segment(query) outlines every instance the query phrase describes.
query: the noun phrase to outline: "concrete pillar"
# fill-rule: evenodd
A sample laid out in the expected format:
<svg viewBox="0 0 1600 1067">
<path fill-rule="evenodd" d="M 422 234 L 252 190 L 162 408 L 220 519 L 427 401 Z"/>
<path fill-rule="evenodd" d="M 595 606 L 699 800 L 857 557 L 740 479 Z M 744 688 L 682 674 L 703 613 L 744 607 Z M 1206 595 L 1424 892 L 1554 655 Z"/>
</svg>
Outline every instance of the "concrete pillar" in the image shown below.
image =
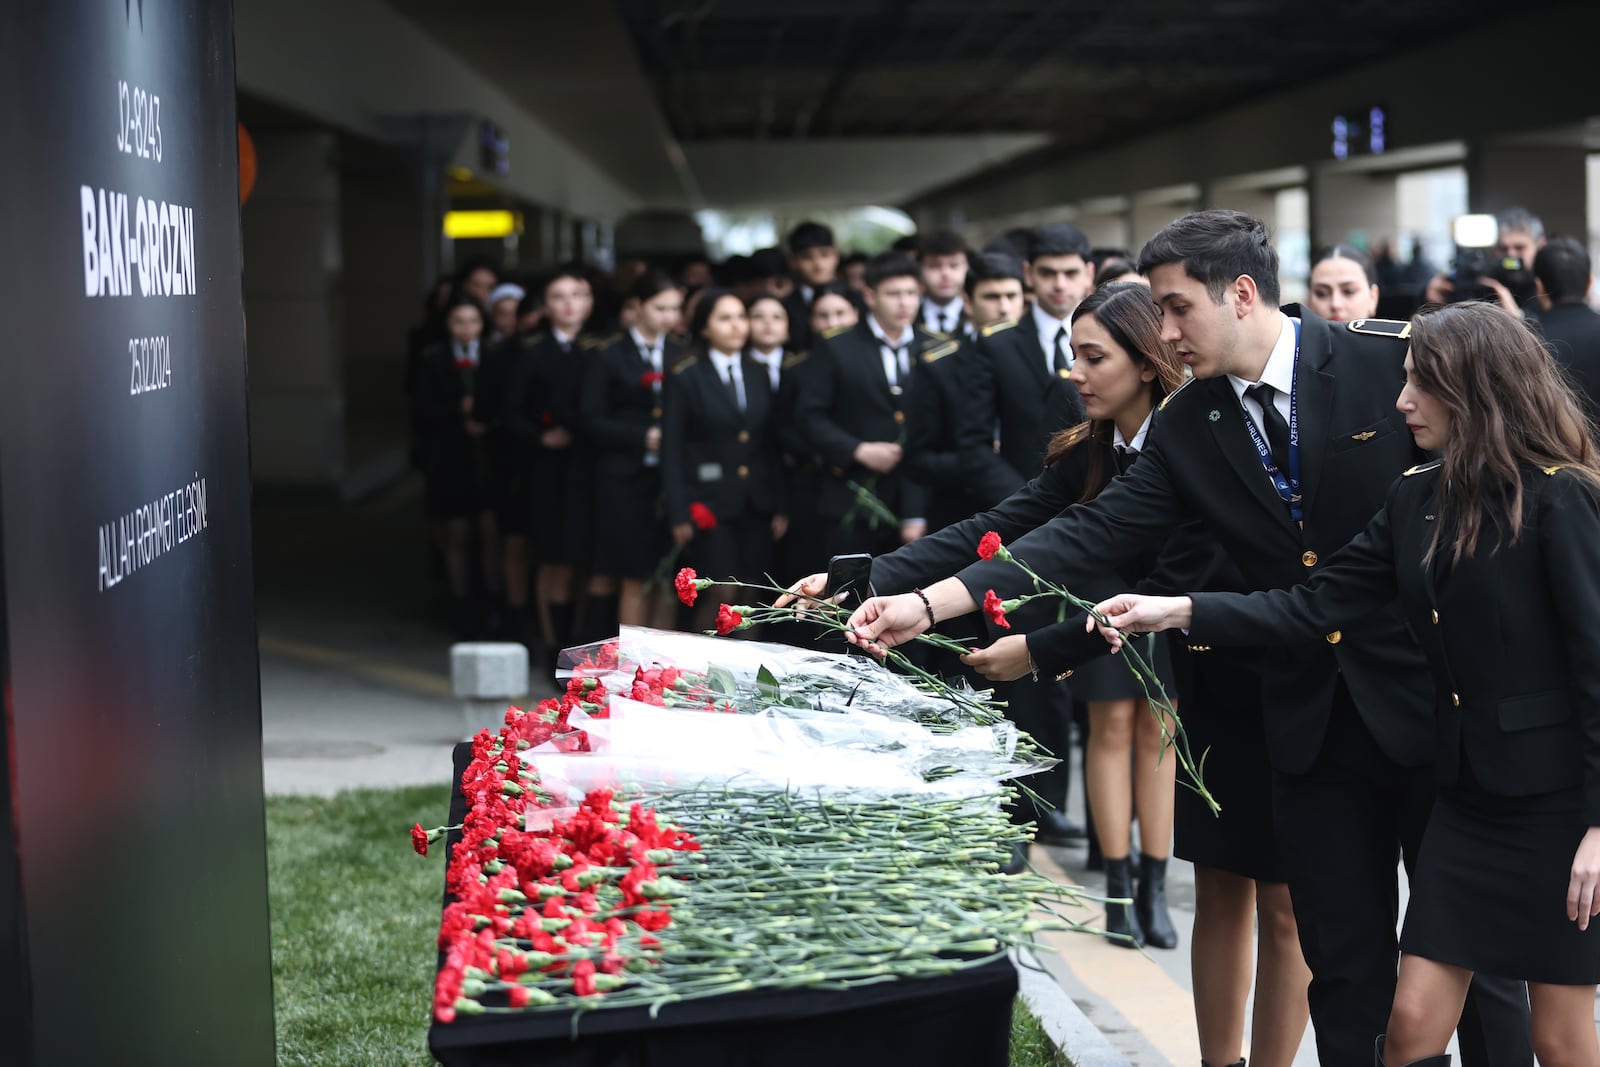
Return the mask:
<svg viewBox="0 0 1600 1067">
<path fill-rule="evenodd" d="M 1582 147 L 1505 146 L 1480 142 L 1469 146 L 1467 166 L 1469 205 L 1473 212 L 1498 213 L 1512 207 L 1524 207 L 1542 220 L 1548 234 L 1567 234 L 1585 241 L 1588 228 L 1587 197 L 1587 151 Z"/>
<path fill-rule="evenodd" d="M 412 161 L 402 154 L 374 149 L 356 165 L 347 156 L 340 186 L 340 228 L 346 266 L 341 283 L 343 374 L 346 403 L 346 468 L 342 488 L 345 496 L 357 496 L 402 474 L 406 468 L 409 418 L 403 385 L 406 355 L 406 332 L 420 317 L 427 269 L 424 251 L 430 240 L 438 247 L 438 233 L 424 200 L 422 179 Z"/>
<path fill-rule="evenodd" d="M 1137 251 L 1158 231 L 1168 223 L 1198 208 L 1201 204 L 1199 187 L 1188 186 L 1139 194 L 1133 197 L 1129 214 L 1130 246 Z"/>
<path fill-rule="evenodd" d="M 263 132 L 255 134 L 259 171 L 253 194 L 242 210 L 244 277 L 253 478 L 258 486 L 334 492 L 344 472 L 345 444 L 341 309 L 342 254 L 338 139 L 329 132 Z"/>
<path fill-rule="evenodd" d="M 1383 173 L 1339 173 L 1325 170 L 1313 170 L 1309 185 L 1310 203 L 1311 245 L 1314 249 L 1341 243 L 1352 244 L 1365 248 L 1381 237 L 1394 241 L 1399 230 L 1399 208 L 1396 176 Z"/>
</svg>

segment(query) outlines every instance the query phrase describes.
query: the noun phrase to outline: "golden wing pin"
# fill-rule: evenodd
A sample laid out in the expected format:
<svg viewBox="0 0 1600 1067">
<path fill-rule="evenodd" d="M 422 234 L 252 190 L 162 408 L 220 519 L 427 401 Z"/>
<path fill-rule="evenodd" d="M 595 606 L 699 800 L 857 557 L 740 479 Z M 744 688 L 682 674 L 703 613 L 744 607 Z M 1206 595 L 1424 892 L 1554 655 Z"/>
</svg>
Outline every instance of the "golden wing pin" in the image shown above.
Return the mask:
<svg viewBox="0 0 1600 1067">
<path fill-rule="evenodd" d="M 1376 431 L 1369 431 L 1371 430 L 1352 435 L 1352 439 L 1359 442 L 1364 442 L 1372 437 L 1376 436 Z"/>
</svg>

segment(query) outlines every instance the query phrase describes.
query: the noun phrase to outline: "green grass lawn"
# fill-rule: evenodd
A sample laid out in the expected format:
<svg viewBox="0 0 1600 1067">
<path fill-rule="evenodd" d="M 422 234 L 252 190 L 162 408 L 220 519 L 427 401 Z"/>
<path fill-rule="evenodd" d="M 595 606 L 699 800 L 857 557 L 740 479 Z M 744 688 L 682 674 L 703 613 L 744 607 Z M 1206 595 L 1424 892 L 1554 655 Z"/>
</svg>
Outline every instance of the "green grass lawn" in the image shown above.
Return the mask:
<svg viewBox="0 0 1600 1067">
<path fill-rule="evenodd" d="M 443 847 L 424 859 L 412 855 L 407 830 L 414 822 L 430 828 L 446 821 L 449 788 L 437 787 L 353 791 L 331 798 L 273 797 L 266 802 L 278 1063 L 284 1067 L 424 1067 L 434 1062 L 426 1050 L 437 929 L 443 889 Z M 1064 1063 L 1038 1023 L 1019 1003 L 1013 1017 L 1011 1061 L 1015 1067 L 1063 1067 Z"/>
</svg>

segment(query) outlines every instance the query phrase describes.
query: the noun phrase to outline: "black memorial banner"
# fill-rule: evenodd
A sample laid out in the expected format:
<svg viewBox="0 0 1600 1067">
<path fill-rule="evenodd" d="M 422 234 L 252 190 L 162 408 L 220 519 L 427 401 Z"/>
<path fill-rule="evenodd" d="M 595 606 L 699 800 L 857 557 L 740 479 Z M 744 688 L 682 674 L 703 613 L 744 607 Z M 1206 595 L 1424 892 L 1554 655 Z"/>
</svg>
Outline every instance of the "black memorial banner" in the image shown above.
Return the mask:
<svg viewBox="0 0 1600 1067">
<path fill-rule="evenodd" d="M 253 596 L 232 9 L 227 0 L 31 0 L 7 6 L 0 42 L 0 219 L 9 261 L 0 290 L 4 383 L 0 388 L 0 551 L 6 700 L 5 826 L 0 832 L 0 1058 L 5 1064 L 267 1067 L 274 1058 L 262 784 L 260 702 Z"/>
</svg>

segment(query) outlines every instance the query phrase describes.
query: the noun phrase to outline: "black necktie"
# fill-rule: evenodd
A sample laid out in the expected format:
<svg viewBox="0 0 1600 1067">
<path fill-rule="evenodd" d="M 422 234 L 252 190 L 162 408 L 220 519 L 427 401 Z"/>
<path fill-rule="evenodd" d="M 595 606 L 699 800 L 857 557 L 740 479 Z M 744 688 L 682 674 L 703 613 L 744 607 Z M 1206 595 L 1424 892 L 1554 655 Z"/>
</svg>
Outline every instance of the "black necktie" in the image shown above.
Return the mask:
<svg viewBox="0 0 1600 1067">
<path fill-rule="evenodd" d="M 1116 445 L 1115 450 L 1115 457 L 1118 473 L 1123 474 L 1127 472 L 1138 458 L 1138 452 L 1125 445 Z"/>
<path fill-rule="evenodd" d="M 730 365 L 724 380 L 730 399 L 736 409 L 742 413 L 744 409 L 736 376 L 737 372 L 735 366 Z"/>
<path fill-rule="evenodd" d="M 1255 400 L 1262 410 L 1262 422 L 1273 461 L 1284 475 L 1288 476 L 1289 428 L 1273 402 L 1277 392 L 1270 384 L 1259 383 L 1246 388 L 1246 395 Z"/>
<path fill-rule="evenodd" d="M 1068 329 L 1064 326 L 1059 329 L 1055 339 L 1053 366 L 1058 373 L 1062 370 L 1070 369 L 1067 351 L 1069 344 L 1069 334 Z"/>
<path fill-rule="evenodd" d="M 947 311 L 941 310 L 938 314 L 939 332 L 946 333 L 949 331 L 948 315 Z"/>
</svg>

